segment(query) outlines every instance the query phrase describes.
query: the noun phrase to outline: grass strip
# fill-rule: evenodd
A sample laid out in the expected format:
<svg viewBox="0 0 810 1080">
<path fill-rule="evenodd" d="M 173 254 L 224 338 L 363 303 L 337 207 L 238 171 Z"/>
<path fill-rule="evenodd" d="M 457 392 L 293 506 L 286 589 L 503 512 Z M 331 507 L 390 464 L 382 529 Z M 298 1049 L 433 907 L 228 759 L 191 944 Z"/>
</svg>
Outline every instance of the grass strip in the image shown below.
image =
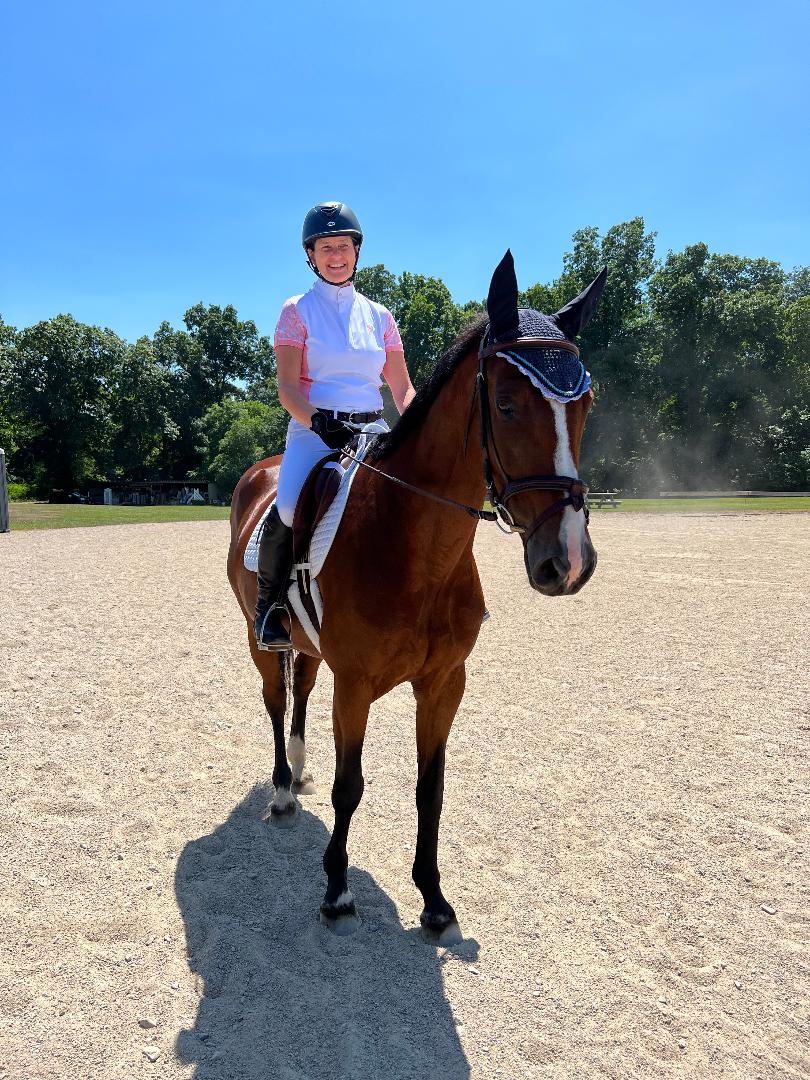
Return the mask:
<svg viewBox="0 0 810 1080">
<path fill-rule="evenodd" d="M 174 522 L 219 520 L 228 519 L 230 507 L 193 506 L 141 506 L 65 505 L 31 502 L 11 502 L 9 506 L 11 532 L 24 530 Z"/>
<path fill-rule="evenodd" d="M 116 525 L 225 520 L 229 517 L 230 507 L 192 506 L 124 506 L 62 505 L 32 502 L 10 502 L 10 522 L 12 531 Z M 687 498 L 645 499 L 623 498 L 618 508 L 591 506 L 592 512 L 619 513 L 633 512 L 658 514 L 731 512 L 760 513 L 810 512 L 810 497 L 736 497 L 732 498 Z"/>
<path fill-rule="evenodd" d="M 747 513 L 800 512 L 810 512 L 810 497 L 778 497 L 741 497 L 645 499 L 621 498 L 621 504 L 618 508 L 602 507 L 602 510 L 615 512 L 674 513 L 743 512 Z M 593 503 L 590 508 L 595 512 Z"/>
</svg>

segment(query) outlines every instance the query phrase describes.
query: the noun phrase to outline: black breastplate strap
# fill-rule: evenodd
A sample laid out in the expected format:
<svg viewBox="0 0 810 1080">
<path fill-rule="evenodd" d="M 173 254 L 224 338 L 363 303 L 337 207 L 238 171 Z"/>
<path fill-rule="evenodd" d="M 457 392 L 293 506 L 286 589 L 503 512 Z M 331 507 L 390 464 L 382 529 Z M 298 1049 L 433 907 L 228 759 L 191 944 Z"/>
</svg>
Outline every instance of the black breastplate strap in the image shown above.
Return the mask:
<svg viewBox="0 0 810 1080">
<path fill-rule="evenodd" d="M 586 496 L 588 487 L 581 479 L 554 474 L 535 475 L 515 480 L 511 479 L 503 465 L 496 444 L 492 427 L 489 403 L 486 362 L 501 347 L 497 347 L 480 353 L 477 391 L 479 396 L 481 428 L 481 444 L 484 461 L 484 476 L 489 500 L 498 515 L 498 525 L 508 531 L 515 531 L 524 534 L 524 540 L 528 539 L 542 524 L 570 506 L 576 511 L 583 511 L 587 525 L 589 518 Z M 528 526 L 518 526 L 506 505 L 509 500 L 519 494 L 537 490 L 565 492 Z M 490 447 L 504 480 L 504 488 L 499 492 L 496 488 L 490 454 Z"/>
</svg>

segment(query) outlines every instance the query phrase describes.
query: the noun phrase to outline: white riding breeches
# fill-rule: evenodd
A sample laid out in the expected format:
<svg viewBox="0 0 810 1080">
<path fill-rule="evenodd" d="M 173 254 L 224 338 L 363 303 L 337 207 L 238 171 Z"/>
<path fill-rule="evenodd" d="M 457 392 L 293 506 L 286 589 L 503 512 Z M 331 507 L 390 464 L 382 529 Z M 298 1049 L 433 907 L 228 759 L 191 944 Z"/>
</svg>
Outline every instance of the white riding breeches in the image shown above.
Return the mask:
<svg viewBox="0 0 810 1080">
<path fill-rule="evenodd" d="M 296 503 L 307 476 L 318 461 L 333 452 L 316 434 L 292 417 L 288 426 L 285 451 L 282 460 L 276 499 L 279 516 L 285 525 L 292 527 Z"/>
</svg>

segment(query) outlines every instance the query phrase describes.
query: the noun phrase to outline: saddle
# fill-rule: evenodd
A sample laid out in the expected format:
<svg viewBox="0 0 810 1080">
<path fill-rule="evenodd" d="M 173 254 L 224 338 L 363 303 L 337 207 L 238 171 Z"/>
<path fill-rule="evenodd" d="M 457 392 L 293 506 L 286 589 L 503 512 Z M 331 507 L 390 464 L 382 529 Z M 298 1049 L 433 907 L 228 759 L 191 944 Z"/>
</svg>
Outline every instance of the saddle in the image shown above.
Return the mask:
<svg viewBox="0 0 810 1080">
<path fill-rule="evenodd" d="M 339 490 L 346 471 L 340 463 L 341 451 L 335 451 L 317 462 L 308 475 L 300 492 L 294 513 L 293 528 L 293 566 L 291 576 L 291 588 L 297 587 L 297 597 L 303 611 L 308 619 L 318 645 L 323 608 L 318 588 L 313 581 L 311 553 L 311 542 L 317 528 L 332 505 Z M 292 607 L 296 606 L 291 595 Z"/>
<path fill-rule="evenodd" d="M 366 425 L 351 448 L 354 459 L 344 458 L 341 464 L 342 451 L 335 451 L 322 457 L 309 473 L 300 492 L 293 519 L 293 564 L 287 595 L 288 603 L 315 647 L 320 651 L 320 630 L 323 617 L 323 603 L 317 580 L 338 530 L 359 465 L 371 447 L 375 436 L 389 430 L 383 420 Z M 257 569 L 248 559 L 255 558 L 257 544 L 252 537 L 245 552 L 245 564 L 248 569 Z M 262 526 L 258 523 L 255 532 Z"/>
<path fill-rule="evenodd" d="M 294 514 L 293 527 L 293 550 L 295 563 L 299 564 L 308 560 L 310 542 L 315 531 L 332 503 L 339 488 L 345 470 L 339 463 L 342 455 L 341 451 L 335 451 L 317 462 L 307 476 L 298 498 Z"/>
</svg>

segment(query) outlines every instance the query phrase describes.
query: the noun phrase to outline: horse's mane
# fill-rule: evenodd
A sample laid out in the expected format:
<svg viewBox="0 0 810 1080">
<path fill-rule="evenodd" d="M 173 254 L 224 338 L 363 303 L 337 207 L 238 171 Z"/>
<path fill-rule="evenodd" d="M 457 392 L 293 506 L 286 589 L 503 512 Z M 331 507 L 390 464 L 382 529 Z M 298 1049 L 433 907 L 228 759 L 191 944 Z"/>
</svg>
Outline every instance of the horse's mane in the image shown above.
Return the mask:
<svg viewBox="0 0 810 1080">
<path fill-rule="evenodd" d="M 479 343 L 488 321 L 487 314 L 482 314 L 461 330 L 454 342 L 439 360 L 429 378 L 419 389 L 414 399 L 389 433 L 379 436 L 374 443 L 370 455 L 376 460 L 385 459 L 398 450 L 406 439 L 421 426 L 436 397 L 460 361 L 469 351 L 472 345 Z"/>
</svg>

